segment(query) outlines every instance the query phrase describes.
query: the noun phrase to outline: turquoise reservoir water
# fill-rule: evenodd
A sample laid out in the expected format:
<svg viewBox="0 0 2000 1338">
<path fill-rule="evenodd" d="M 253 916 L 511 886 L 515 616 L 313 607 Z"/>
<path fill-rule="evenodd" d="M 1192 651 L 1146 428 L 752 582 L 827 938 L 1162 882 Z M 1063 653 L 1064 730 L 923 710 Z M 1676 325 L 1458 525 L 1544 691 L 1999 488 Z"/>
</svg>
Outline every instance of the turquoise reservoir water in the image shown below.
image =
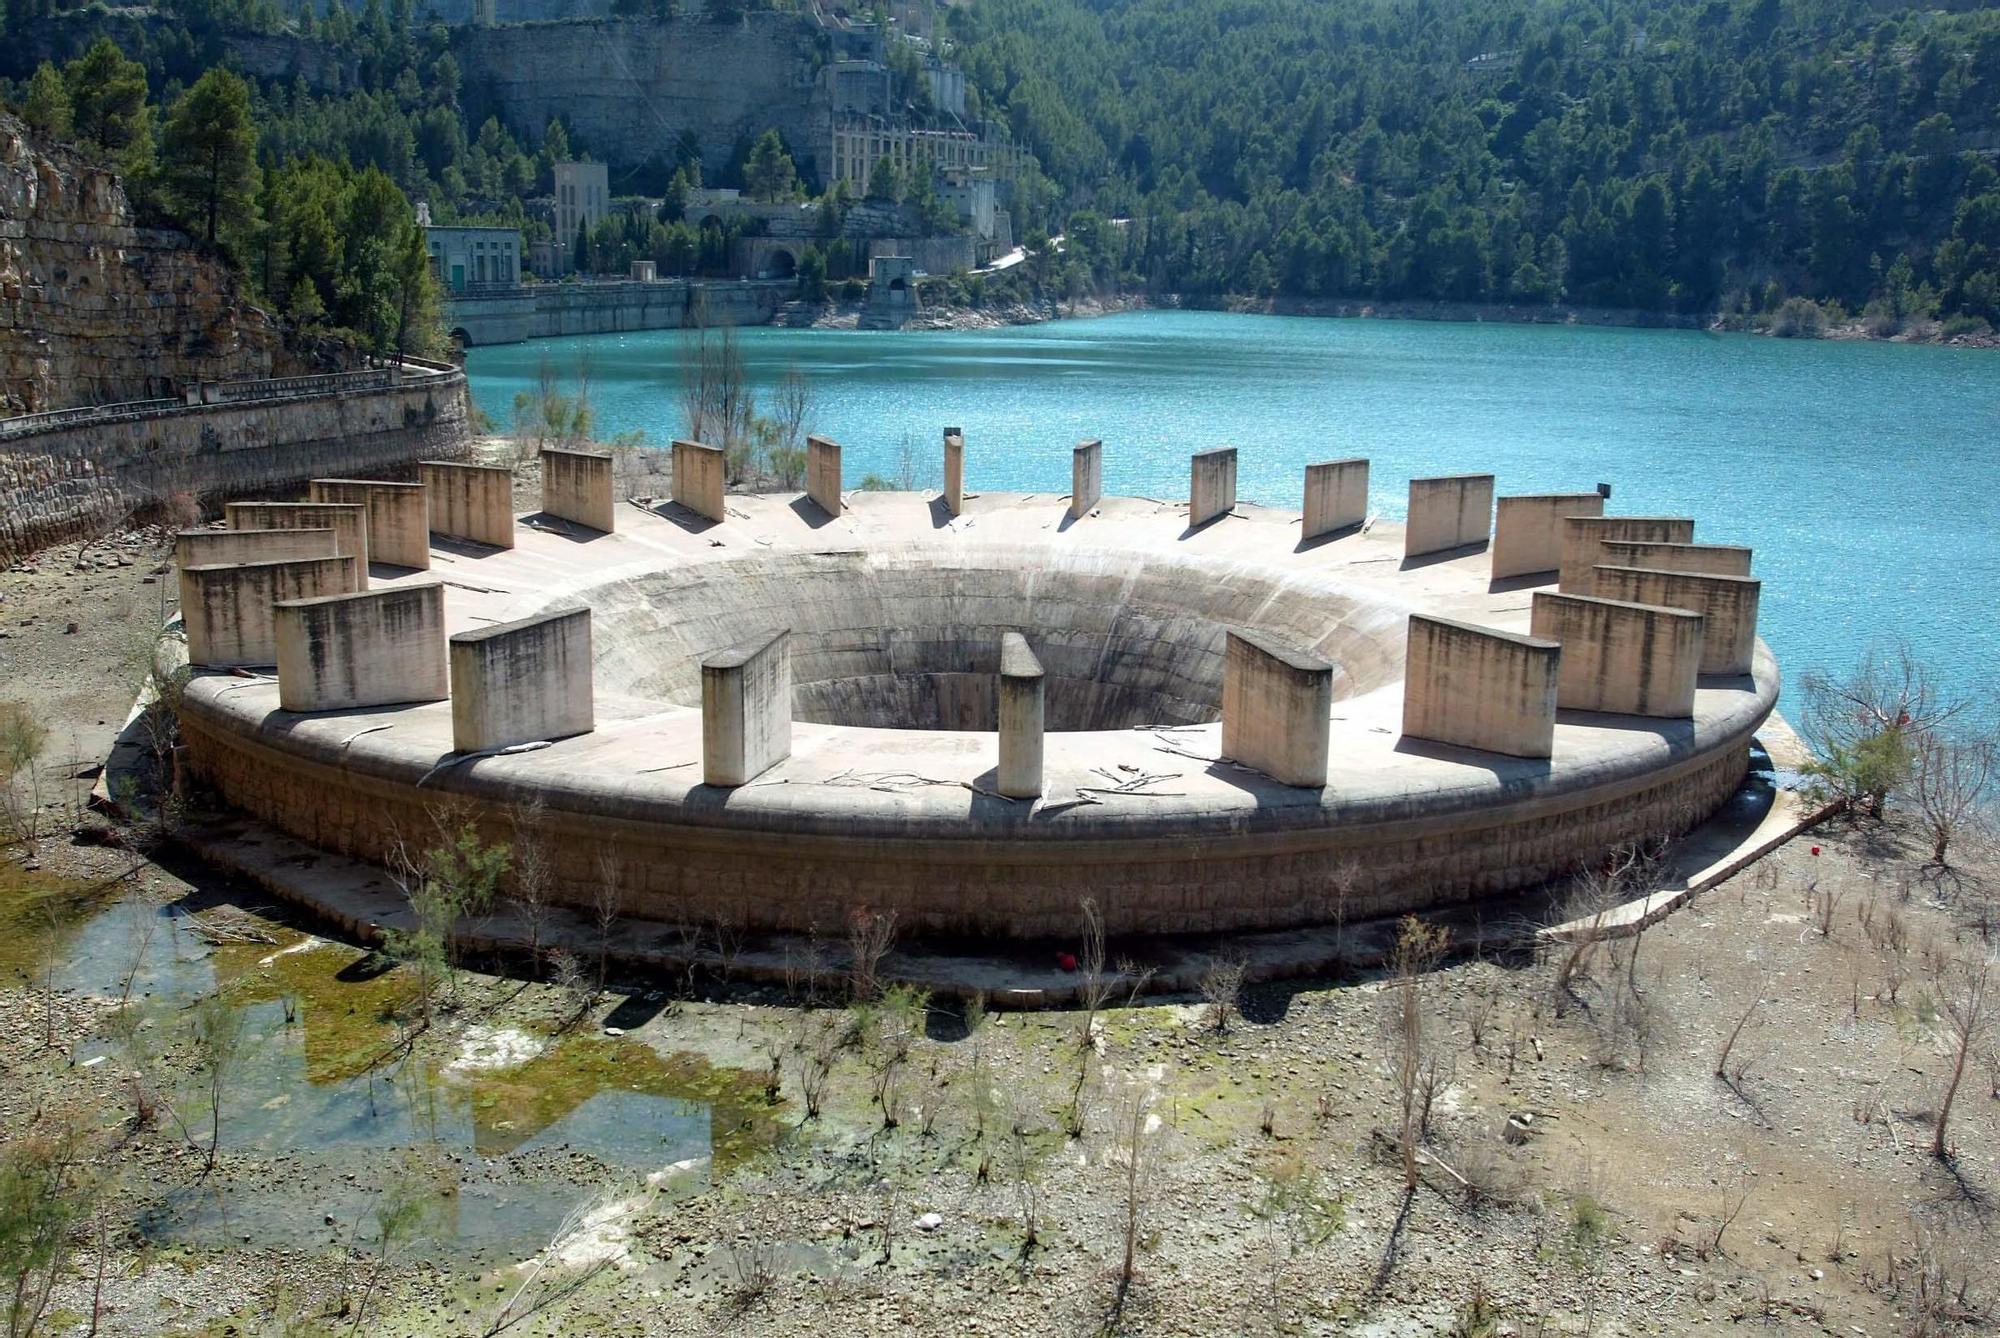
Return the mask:
<svg viewBox="0 0 2000 1338">
<path fill-rule="evenodd" d="M 1930 347 L 1788 341 L 1705 333 L 1150 312 L 989 332 L 922 334 L 747 329 L 739 335 L 753 384 L 766 388 L 796 364 L 818 389 L 810 427 L 843 441 L 849 486 L 871 472 L 894 479 L 906 435 L 932 473 L 942 425 L 966 429 L 968 489 L 1066 492 L 1071 445 L 1084 436 L 1104 438 L 1106 491 L 1185 497 L 1189 453 L 1225 443 L 1241 447 L 1239 494 L 1252 501 L 1299 507 L 1304 463 L 1355 454 L 1372 458 L 1372 504 L 1386 518 L 1401 519 L 1409 476 L 1494 471 L 1501 494 L 1614 486 L 1614 512 L 1696 516 L 1698 540 L 1750 544 L 1764 587 L 1761 626 L 1793 685 L 1806 667 L 1844 667 L 1868 644 L 1902 636 L 1956 686 L 1983 691 L 2000 647 L 2000 353 Z M 637 429 L 661 445 L 680 429 L 676 331 L 576 338 L 470 351 L 474 402 L 501 425 L 546 358 L 566 377 L 587 356 L 600 436 Z"/>
</svg>

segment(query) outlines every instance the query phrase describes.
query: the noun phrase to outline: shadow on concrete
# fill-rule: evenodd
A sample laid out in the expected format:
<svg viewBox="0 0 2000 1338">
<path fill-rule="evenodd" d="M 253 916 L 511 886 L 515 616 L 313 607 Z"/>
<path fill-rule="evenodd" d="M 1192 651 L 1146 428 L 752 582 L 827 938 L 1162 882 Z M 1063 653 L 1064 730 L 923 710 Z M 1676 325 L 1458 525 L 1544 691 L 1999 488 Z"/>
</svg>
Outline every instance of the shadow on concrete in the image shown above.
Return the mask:
<svg viewBox="0 0 2000 1338">
<path fill-rule="evenodd" d="M 1490 545 L 1490 540 L 1481 540 L 1473 543 L 1404 558 L 1399 565 L 1399 570 L 1414 570 L 1455 560 L 1487 551 Z"/>
<path fill-rule="evenodd" d="M 1177 536 L 1177 540 L 1184 541 L 1215 526 L 1237 514 L 1233 509 L 1210 518 L 1197 525 L 1189 525 Z"/>
<path fill-rule="evenodd" d="M 628 995 L 602 1019 L 601 1025 L 630 1031 L 642 1026 L 664 1011 L 667 997 L 663 991 L 653 990 Z"/>
<path fill-rule="evenodd" d="M 701 534 L 717 526 L 719 522 L 697 512 L 678 502 L 666 501 L 651 509 L 652 513 L 674 524 L 689 534 Z"/>
<path fill-rule="evenodd" d="M 1521 787 L 1546 778 L 1553 768 L 1550 759 L 1524 758 L 1403 735 L 1397 742 L 1394 752 L 1412 756 L 1457 763 L 1490 772 L 1503 788 Z"/>
<path fill-rule="evenodd" d="M 1308 538 L 1302 536 L 1293 549 L 1296 554 L 1311 551 L 1342 539 L 1359 535 L 1364 528 L 1365 522 L 1358 522 L 1326 532 Z"/>
<path fill-rule="evenodd" d="M 552 534 L 580 544 L 593 542 L 608 537 L 607 533 L 565 518 L 555 516 L 545 512 L 538 512 L 522 517 L 521 522 L 541 532 Z"/>
<path fill-rule="evenodd" d="M 837 518 L 829 513 L 809 496 L 803 494 L 789 504 L 791 508 L 810 528 L 817 529 L 833 523 Z"/>
<path fill-rule="evenodd" d="M 947 528 L 955 518 L 949 508 L 944 497 L 941 495 L 930 500 L 928 505 L 933 529 Z"/>
<path fill-rule="evenodd" d="M 1065 533 L 1080 520 L 1099 514 L 1099 509 L 1094 507 L 1085 513 L 1084 517 L 1078 517 L 1072 514 L 1068 503 L 1070 499 L 1066 494 L 1062 499 L 1064 506 L 1062 518 L 1057 527 L 1057 533 Z"/>
<path fill-rule="evenodd" d="M 1558 575 L 1556 569 L 1546 571 L 1521 574 L 1489 581 L 1488 592 L 1492 594 L 1507 593 L 1545 586 L 1555 587 Z"/>
<path fill-rule="evenodd" d="M 432 532 L 429 538 L 429 546 L 436 552 L 467 558 L 480 559 L 505 551 L 497 546 L 459 537 Z M 374 563 L 370 565 L 372 577 Z"/>
<path fill-rule="evenodd" d="M 1651 733 L 1671 748 L 1691 746 L 1694 740 L 1694 725 L 1691 719 L 1652 717 L 1632 714 L 1592 711 L 1573 708 L 1559 708 L 1556 715 L 1558 725 L 1570 725 L 1630 733 Z"/>
<path fill-rule="evenodd" d="M 369 580 L 396 580 L 404 577 L 423 573 L 427 569 L 370 561 L 368 569 Z"/>
</svg>

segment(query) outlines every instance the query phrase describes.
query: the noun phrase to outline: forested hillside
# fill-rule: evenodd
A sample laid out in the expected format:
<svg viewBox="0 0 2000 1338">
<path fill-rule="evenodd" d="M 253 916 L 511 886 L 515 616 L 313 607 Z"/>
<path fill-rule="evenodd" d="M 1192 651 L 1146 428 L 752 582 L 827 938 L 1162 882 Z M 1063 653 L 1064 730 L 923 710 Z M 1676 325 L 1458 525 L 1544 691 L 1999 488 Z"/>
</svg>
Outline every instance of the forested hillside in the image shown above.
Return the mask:
<svg viewBox="0 0 2000 1338">
<path fill-rule="evenodd" d="M 1078 235 L 1101 282 L 1115 273 L 1175 292 L 1573 303 L 1690 312 L 1770 310 L 1793 294 L 1834 302 L 1884 323 L 1915 314 L 2000 320 L 2000 198 L 1993 161 L 2000 108 L 2000 9 L 1958 7 L 1956 12 L 1847 0 L 982 0 L 953 12 L 969 74 L 1084 214 Z M 1131 218 L 1124 233 L 1100 227 L 1097 216 Z"/>
</svg>

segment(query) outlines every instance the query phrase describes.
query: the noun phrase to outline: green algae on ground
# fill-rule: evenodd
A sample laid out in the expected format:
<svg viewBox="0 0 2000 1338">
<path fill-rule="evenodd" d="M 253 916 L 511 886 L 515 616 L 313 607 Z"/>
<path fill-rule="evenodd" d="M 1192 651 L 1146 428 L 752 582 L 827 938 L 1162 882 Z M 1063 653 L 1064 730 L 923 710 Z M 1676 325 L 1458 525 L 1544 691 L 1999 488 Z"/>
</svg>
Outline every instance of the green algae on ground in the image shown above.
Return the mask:
<svg viewBox="0 0 2000 1338">
<path fill-rule="evenodd" d="M 62 948 L 66 940 L 87 921 L 117 902 L 122 881 L 89 881 L 66 878 L 43 871 L 31 871 L 10 860 L 0 859 L 0 977 L 31 981 Z"/>
<path fill-rule="evenodd" d="M 369 962 L 368 954 L 332 943 L 317 942 L 304 935 L 294 935 L 281 945 L 229 944 L 217 950 L 216 963 L 218 981 L 243 1003 L 285 1002 L 303 1030 L 306 1077 L 313 1084 L 335 1083 L 364 1075 L 391 1058 L 404 1034 L 396 1018 L 410 997 L 411 987 L 402 970 L 357 970 Z"/>
</svg>

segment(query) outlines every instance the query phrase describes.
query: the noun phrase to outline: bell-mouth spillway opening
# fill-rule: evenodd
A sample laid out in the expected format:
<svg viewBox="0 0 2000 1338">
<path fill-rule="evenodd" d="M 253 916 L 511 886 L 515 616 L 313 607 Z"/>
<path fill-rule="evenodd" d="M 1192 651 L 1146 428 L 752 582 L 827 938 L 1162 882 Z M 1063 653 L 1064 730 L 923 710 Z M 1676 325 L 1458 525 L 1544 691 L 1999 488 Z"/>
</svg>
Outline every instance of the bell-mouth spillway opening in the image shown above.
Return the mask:
<svg viewBox="0 0 2000 1338">
<path fill-rule="evenodd" d="M 993 731 L 1001 639 L 1009 631 L 1025 635 L 1044 672 L 1047 729 L 1060 733 L 1211 723 L 1220 717 L 1226 632 L 1233 627 L 1262 631 L 1334 663 L 1336 698 L 1356 696 L 1395 681 L 1401 675 L 1403 609 L 1376 594 L 1268 569 L 1165 555 L 1064 547 L 956 545 L 829 552 L 796 552 L 673 567 L 610 583 L 589 592 L 600 639 L 597 672 L 608 689 L 694 707 L 701 702 L 700 662 L 724 648 L 789 629 L 794 720 L 839 726 L 936 731 Z"/>
</svg>

